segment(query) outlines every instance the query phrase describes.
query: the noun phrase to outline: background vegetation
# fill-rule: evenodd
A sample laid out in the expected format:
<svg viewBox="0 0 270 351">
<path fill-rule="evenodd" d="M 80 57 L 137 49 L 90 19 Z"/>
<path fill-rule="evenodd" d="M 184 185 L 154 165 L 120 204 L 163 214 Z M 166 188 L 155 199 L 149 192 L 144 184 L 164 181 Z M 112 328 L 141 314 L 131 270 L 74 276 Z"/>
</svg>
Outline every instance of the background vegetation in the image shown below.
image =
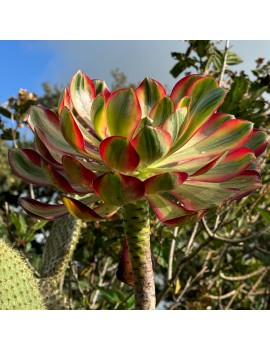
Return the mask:
<svg viewBox="0 0 270 351">
<path fill-rule="evenodd" d="M 162 226 L 152 213 L 152 247 L 158 302 L 158 309 L 270 309 L 270 196 L 269 187 L 270 181 L 269 164 L 270 148 L 261 157 L 263 187 L 258 191 L 244 199 L 210 210 L 202 221 L 173 229 Z M 17 203 L 19 195 L 29 196 L 54 202 L 58 194 L 52 189 L 28 185 L 12 174 L 7 161 L 7 150 L 11 147 L 31 145 L 31 141 L 25 131 L 27 109 L 33 104 L 40 104 L 50 108 L 56 106 L 62 87 L 43 83 L 44 93 L 41 97 L 22 89 L 16 97 L 10 97 L 9 101 L 0 108 L 0 155 L 1 159 L 0 178 L 0 235 L 9 240 L 14 248 L 18 249 L 32 267 L 37 277 L 39 276 L 43 248 L 51 229 L 52 223 L 31 218 L 24 213 Z M 64 292 L 67 296 L 68 308 L 83 309 L 134 309 L 133 289 L 117 280 L 116 273 L 121 251 L 124 233 L 119 215 L 115 215 L 111 220 L 104 222 L 83 223 L 82 234 L 66 273 L 63 285 Z M 198 73 L 215 76 L 229 92 L 222 108 L 222 112 L 228 112 L 239 118 L 253 121 L 256 127 L 270 132 L 270 62 L 259 57 L 254 64 L 254 69 L 250 72 L 235 72 L 232 68 L 243 60 L 237 54 L 232 52 L 227 41 L 224 50 L 219 49 L 220 45 L 212 41 L 188 41 L 187 52 L 175 52 L 171 54 L 176 62 L 170 73 L 177 79 L 189 73 Z M 113 89 L 132 85 L 123 72 L 117 69 L 111 72 L 114 78 Z"/>
</svg>

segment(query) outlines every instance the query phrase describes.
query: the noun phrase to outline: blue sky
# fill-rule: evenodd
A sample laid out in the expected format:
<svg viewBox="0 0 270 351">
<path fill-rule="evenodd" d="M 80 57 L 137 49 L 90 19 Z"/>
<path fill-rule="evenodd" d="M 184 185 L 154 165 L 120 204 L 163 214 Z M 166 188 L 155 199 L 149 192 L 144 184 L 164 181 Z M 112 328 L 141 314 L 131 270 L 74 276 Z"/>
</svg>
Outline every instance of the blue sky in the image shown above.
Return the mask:
<svg viewBox="0 0 270 351">
<path fill-rule="evenodd" d="M 139 82 L 146 76 L 152 77 L 172 88 L 176 81 L 169 73 L 175 62 L 171 57 L 171 51 L 179 51 L 187 46 L 184 42 L 172 40 L 162 41 L 157 40 L 149 41 L 106 40 L 76 41 L 47 41 L 43 40 L 33 41 L 15 41 L 2 40 L 0 44 L 0 103 L 5 102 L 9 96 L 16 95 L 21 87 L 38 94 L 42 93 L 41 83 L 46 81 L 48 82 L 66 85 L 77 70 L 81 69 L 92 78 L 98 78 L 105 79 L 110 86 L 112 81 L 111 70 L 118 68 L 123 71 L 131 82 Z M 270 41 L 256 40 L 258 41 L 242 40 L 238 41 L 234 40 L 229 42 L 233 46 L 232 50 L 238 53 L 244 59 L 244 63 L 236 67 L 250 71 L 255 65 L 254 60 L 260 56 L 270 60 Z"/>
</svg>

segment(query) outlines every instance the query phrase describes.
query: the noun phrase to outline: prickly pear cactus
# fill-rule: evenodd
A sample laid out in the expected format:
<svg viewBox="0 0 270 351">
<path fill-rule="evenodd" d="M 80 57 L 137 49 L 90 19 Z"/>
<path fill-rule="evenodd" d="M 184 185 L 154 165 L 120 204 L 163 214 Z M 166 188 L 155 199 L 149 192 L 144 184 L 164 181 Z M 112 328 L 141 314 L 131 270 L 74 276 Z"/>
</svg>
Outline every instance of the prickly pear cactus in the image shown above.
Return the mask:
<svg viewBox="0 0 270 351">
<path fill-rule="evenodd" d="M 42 294 L 46 308 L 46 309 L 51 310 L 67 310 L 72 308 L 68 304 L 66 296 L 63 294 L 59 287 L 59 285 L 56 279 L 52 278 L 43 278 L 45 279 L 40 279 L 39 284 L 40 290 Z"/>
<path fill-rule="evenodd" d="M 41 273 L 42 277 L 50 277 L 54 276 L 60 282 L 66 270 L 68 264 L 72 257 L 75 248 L 79 238 L 81 225 L 81 221 L 76 219 L 70 215 L 69 215 L 62 218 L 55 220 L 51 229 L 50 234 L 47 240 L 45 245 L 44 250 L 42 261 L 42 269 Z"/>
<path fill-rule="evenodd" d="M 45 306 L 36 280 L 33 274 L 23 258 L 2 239 L 0 239 L 0 310 L 44 310 Z"/>
<path fill-rule="evenodd" d="M 71 259 L 80 235 L 81 221 L 76 219 L 70 215 L 69 215 L 62 218 L 55 220 L 52 227 L 44 249 L 41 274 L 42 278 L 40 281 L 40 288 L 47 308 L 56 310 L 63 309 L 70 309 L 70 307 L 67 303 L 66 298 L 62 292 L 62 288 L 61 287 L 68 264 Z"/>
</svg>

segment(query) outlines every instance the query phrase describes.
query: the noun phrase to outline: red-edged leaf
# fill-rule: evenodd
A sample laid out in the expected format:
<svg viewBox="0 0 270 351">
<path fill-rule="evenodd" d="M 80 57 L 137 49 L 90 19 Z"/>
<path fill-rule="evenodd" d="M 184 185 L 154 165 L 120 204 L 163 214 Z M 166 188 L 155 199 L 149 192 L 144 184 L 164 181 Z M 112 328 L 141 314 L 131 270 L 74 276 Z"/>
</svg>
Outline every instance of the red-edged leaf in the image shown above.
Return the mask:
<svg viewBox="0 0 270 351">
<path fill-rule="evenodd" d="M 171 150 L 173 151 L 177 150 L 193 137 L 194 135 L 199 129 L 212 115 L 218 108 L 223 102 L 227 93 L 223 88 L 216 88 L 211 90 L 200 98 L 198 99 L 197 104 L 193 105 L 193 95 L 192 98 L 192 106 L 196 107 L 191 108 L 188 118 L 188 122 L 185 126 L 185 130 L 182 131 L 181 135 Z"/>
<path fill-rule="evenodd" d="M 123 245 L 121 256 L 116 275 L 118 279 L 119 280 L 131 286 L 134 286 L 134 282 L 132 270 L 131 262 L 127 244 L 126 240 L 124 240 Z"/>
<path fill-rule="evenodd" d="M 165 96 L 166 96 L 166 91 L 164 87 L 157 81 L 148 77 L 146 77 L 138 87 L 135 91 L 140 103 L 141 108 L 142 112 L 142 117 L 149 117 L 150 112 L 154 105 L 159 101 Z"/>
<path fill-rule="evenodd" d="M 169 221 L 176 219 L 179 220 L 180 217 L 187 216 L 193 214 L 193 212 L 187 210 L 183 207 L 172 201 L 168 199 L 164 196 L 159 194 L 159 195 L 148 194 L 146 195 L 145 195 L 150 205 L 156 214 L 159 220 L 164 223 L 170 223 Z"/>
<path fill-rule="evenodd" d="M 58 113 L 60 116 L 63 107 L 65 106 L 66 107 L 70 109 L 71 108 L 70 103 L 70 96 L 69 92 L 67 88 L 65 88 L 62 93 L 59 99 L 58 104 Z"/>
<path fill-rule="evenodd" d="M 97 79 L 93 79 L 93 81 L 92 81 L 94 85 L 96 93 L 96 97 L 97 96 L 100 94 L 104 96 L 106 100 L 107 100 L 111 93 L 106 84 L 104 80 Z"/>
<path fill-rule="evenodd" d="M 245 170 L 242 174 L 222 183 L 215 183 L 198 181 L 191 178 L 189 179 L 177 189 L 170 192 L 174 197 L 181 201 L 188 210 L 194 210 L 196 211 L 210 208 L 218 204 L 222 204 L 229 200 L 239 199 L 252 193 L 261 186 L 261 180 L 258 172 L 251 170 Z"/>
<path fill-rule="evenodd" d="M 151 127 L 146 125 L 137 136 L 133 139 L 131 143 L 132 145 L 139 155 L 141 163 L 145 165 L 148 165 L 161 158 L 166 155 L 170 148 L 172 144 L 172 140 L 170 134 L 164 130 L 160 128 Z"/>
<path fill-rule="evenodd" d="M 51 184 L 61 191 L 67 193 L 77 193 L 77 191 L 73 189 L 73 188 L 65 178 L 58 172 L 53 168 L 53 166 L 43 161 L 42 160 L 41 164 L 45 174 Z"/>
<path fill-rule="evenodd" d="M 72 113 L 67 107 L 63 107 L 61 113 L 61 119 L 60 117 L 61 125 L 61 130 L 64 137 L 69 144 L 71 146 L 77 151 L 83 154 L 87 154 L 85 147 L 84 139 L 82 133 L 79 128 Z"/>
<path fill-rule="evenodd" d="M 189 174 L 182 172 L 174 172 L 170 173 L 167 173 L 156 175 L 152 177 L 145 180 L 144 182 L 145 188 L 145 192 L 148 194 L 154 194 L 159 192 L 163 192 L 167 191 L 172 190 L 179 187 L 187 178 Z"/>
<path fill-rule="evenodd" d="M 70 214 L 77 218 L 87 221 L 101 220 L 103 218 L 100 216 L 93 210 L 91 208 L 79 201 L 70 197 L 62 196 L 62 200 L 64 204 L 64 205 Z"/>
<path fill-rule="evenodd" d="M 73 105 L 80 117 L 84 120 L 87 125 L 91 126 L 90 115 L 90 111 L 93 100 L 96 95 L 94 84 L 90 78 L 80 71 L 78 71 L 73 77 L 70 84 L 70 94 Z"/>
<path fill-rule="evenodd" d="M 67 214 L 68 214 L 68 212 L 62 203 L 61 205 L 45 204 L 39 201 L 29 198 L 19 198 L 19 203 L 26 213 L 36 218 L 40 219 L 53 220 L 62 217 Z"/>
<path fill-rule="evenodd" d="M 32 106 L 30 109 L 30 113 L 28 121 L 31 128 L 33 130 L 37 133 L 39 137 L 45 145 L 55 160 L 60 163 L 62 158 L 63 154 L 68 154 L 79 155 L 67 142 L 64 138 L 61 132 L 60 120 L 58 116 L 53 112 L 51 110 L 36 106 Z"/>
<path fill-rule="evenodd" d="M 197 106 L 197 105 L 204 96 L 218 87 L 218 83 L 215 78 L 211 77 L 200 77 L 191 83 L 188 87 L 185 93 L 186 96 L 192 96 L 192 100 L 191 113 Z"/>
<path fill-rule="evenodd" d="M 170 97 L 176 104 L 186 95 L 187 95 L 186 92 L 187 88 L 195 81 L 202 77 L 203 76 L 196 74 L 192 74 L 194 75 L 189 75 L 183 78 L 179 81 L 176 84 L 172 90 Z"/>
<path fill-rule="evenodd" d="M 50 183 L 46 177 L 43 170 L 41 166 L 41 158 L 39 154 L 33 150 L 29 149 L 10 149 L 8 153 L 8 158 L 10 166 L 14 174 L 21 178 L 27 182 L 32 184 L 48 186 Z"/>
<path fill-rule="evenodd" d="M 106 113 L 108 126 L 111 136 L 122 136 L 130 139 L 137 127 L 141 119 L 141 110 L 139 102 L 135 93 L 130 87 L 126 89 L 121 89 L 114 92 L 108 99 Z"/>
<path fill-rule="evenodd" d="M 93 181 L 93 187 L 96 194 L 102 198 L 104 202 L 110 205 L 121 206 L 136 201 L 140 199 L 144 196 L 144 186 L 143 182 L 138 179 L 134 177 L 128 176 L 118 173 L 108 173 L 104 175 L 97 178 Z"/>
<path fill-rule="evenodd" d="M 145 118 L 142 118 L 134 133 L 133 137 L 134 139 L 136 135 L 137 136 L 142 129 L 146 126 L 151 126 L 153 125 L 153 121 L 152 119 L 148 117 L 143 117 Z"/>
<path fill-rule="evenodd" d="M 268 135 L 264 132 L 255 128 L 253 129 L 253 133 L 248 141 L 246 142 L 244 146 L 250 149 L 255 152 L 256 157 L 260 156 L 265 150 L 267 147 L 269 143 L 269 139 Z"/>
<path fill-rule="evenodd" d="M 153 120 L 154 127 L 155 126 L 159 126 L 174 112 L 175 108 L 174 103 L 169 97 L 166 96 L 161 100 L 151 109 L 149 117 Z"/>
<path fill-rule="evenodd" d="M 232 152 L 227 155 L 224 159 L 219 162 L 215 160 L 192 175 L 193 179 L 206 182 L 224 182 L 244 172 L 255 159 L 255 155 L 250 149 L 243 147 Z"/>
<path fill-rule="evenodd" d="M 91 131 L 88 132 L 78 121 L 72 113 L 68 108 L 64 107 L 61 113 L 61 130 L 64 137 L 71 147 L 79 153 L 89 156 L 95 159 L 101 160 L 100 156 L 97 149 L 100 143 L 92 133 L 91 135 Z"/>
<path fill-rule="evenodd" d="M 196 214 L 192 214 L 184 216 L 182 216 L 169 220 L 164 221 L 163 223 L 168 226 L 170 227 L 174 227 L 185 224 L 190 224 L 194 222 L 196 219 L 198 222 L 199 218 L 199 217 L 197 213 Z"/>
<path fill-rule="evenodd" d="M 100 153 L 101 157 L 105 164 L 112 168 L 121 172 L 131 172 L 135 170 L 138 165 L 140 161 L 139 157 L 137 153 L 131 144 L 129 140 L 123 137 L 112 136 L 102 141 L 100 145 Z"/>
<path fill-rule="evenodd" d="M 237 193 L 237 189 L 230 189 L 225 186 L 225 183 L 214 183 L 198 181 L 191 179 L 189 179 L 177 189 L 170 192 L 174 197 L 182 202 L 184 206 L 187 210 L 196 211 L 210 208 L 217 204 L 221 204 L 225 201 L 229 199 L 234 197 Z"/>
<path fill-rule="evenodd" d="M 64 157 L 63 155 L 63 166 L 65 173 L 71 181 L 80 186 L 87 189 L 92 189 L 92 184 L 94 179 L 97 177 L 96 174 L 89 169 L 84 166 L 83 163 L 75 159 L 70 156 L 65 155 Z"/>
<path fill-rule="evenodd" d="M 201 141 L 207 137 L 220 127 L 222 124 L 229 120 L 235 119 L 234 115 L 230 115 L 225 113 L 214 113 L 198 130 L 188 142 L 184 144 L 181 148 L 181 150 L 183 150 L 196 144 Z"/>
<path fill-rule="evenodd" d="M 228 181 L 223 183 L 223 185 L 227 188 L 233 189 L 237 188 L 238 190 L 237 194 L 232 198 L 235 200 L 240 199 L 251 194 L 262 186 L 261 181 L 261 177 L 259 173 L 257 171 L 253 170 L 246 170 L 240 175 Z"/>
<path fill-rule="evenodd" d="M 207 137 L 198 143 L 186 149 L 180 151 L 168 156 L 161 161 L 155 164 L 155 167 L 157 167 L 164 171 L 183 171 L 192 174 L 217 157 L 227 151 L 232 151 L 243 146 L 250 137 L 252 133 L 253 124 L 250 122 L 237 119 L 229 120 L 223 123 L 220 127 Z"/>
<path fill-rule="evenodd" d="M 110 205 L 104 203 L 94 208 L 94 210 L 97 214 L 103 218 L 109 218 L 113 216 L 119 209 L 119 207 L 118 206 Z"/>
<path fill-rule="evenodd" d="M 261 164 L 256 160 L 252 162 L 247 169 L 247 170 L 251 170 L 255 171 L 260 174 L 261 170 Z"/>
<path fill-rule="evenodd" d="M 35 141 L 34 146 L 35 148 L 42 157 L 45 160 L 49 163 L 53 165 L 56 169 L 62 169 L 62 165 L 54 159 L 48 149 L 40 138 L 38 134 L 39 133 L 35 133 Z"/>
<path fill-rule="evenodd" d="M 98 95 L 93 102 L 93 103 L 91 107 L 91 113 L 90 111 L 92 122 L 93 120 L 93 124 L 95 131 L 100 138 L 103 139 L 106 137 L 108 128 L 107 121 L 105 105 L 105 100 L 104 96 L 100 95 Z"/>
<path fill-rule="evenodd" d="M 187 115 L 188 111 L 187 107 L 180 107 L 173 113 L 167 118 L 161 126 L 161 128 L 168 132 L 171 135 L 173 144 L 179 137 L 180 132 L 184 121 Z"/>
</svg>

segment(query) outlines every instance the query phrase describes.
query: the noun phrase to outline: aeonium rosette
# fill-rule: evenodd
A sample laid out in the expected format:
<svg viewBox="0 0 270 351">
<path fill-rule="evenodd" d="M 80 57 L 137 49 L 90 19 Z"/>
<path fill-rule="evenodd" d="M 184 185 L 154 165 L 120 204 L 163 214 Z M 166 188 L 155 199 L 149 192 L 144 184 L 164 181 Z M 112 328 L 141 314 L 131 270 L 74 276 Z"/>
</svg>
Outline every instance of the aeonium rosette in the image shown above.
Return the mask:
<svg viewBox="0 0 270 351">
<path fill-rule="evenodd" d="M 260 168 L 256 159 L 267 147 L 267 137 L 264 132 L 253 128 L 253 124 L 248 121 L 236 118 L 228 113 L 218 112 L 227 92 L 219 86 L 215 78 L 198 75 L 191 75 L 179 80 L 168 97 L 163 86 L 155 80 L 147 78 L 134 90 L 130 88 L 122 89 L 110 92 L 103 80 L 92 80 L 79 70 L 72 78 L 69 89 L 64 90 L 58 105 L 58 113 L 40 106 L 31 107 L 28 120 L 35 137 L 33 149 L 13 149 L 9 151 L 9 162 L 14 173 L 29 183 L 44 186 L 53 186 L 63 193 L 61 197 L 62 203 L 54 204 L 46 204 L 30 198 L 19 198 L 20 204 L 27 213 L 38 218 L 53 220 L 69 213 L 84 220 L 101 220 L 110 217 L 125 205 L 143 199 L 147 200 L 161 222 L 167 225 L 177 225 L 184 221 L 199 217 L 204 211 L 213 206 L 229 200 L 242 198 L 261 187 Z"/>
</svg>

